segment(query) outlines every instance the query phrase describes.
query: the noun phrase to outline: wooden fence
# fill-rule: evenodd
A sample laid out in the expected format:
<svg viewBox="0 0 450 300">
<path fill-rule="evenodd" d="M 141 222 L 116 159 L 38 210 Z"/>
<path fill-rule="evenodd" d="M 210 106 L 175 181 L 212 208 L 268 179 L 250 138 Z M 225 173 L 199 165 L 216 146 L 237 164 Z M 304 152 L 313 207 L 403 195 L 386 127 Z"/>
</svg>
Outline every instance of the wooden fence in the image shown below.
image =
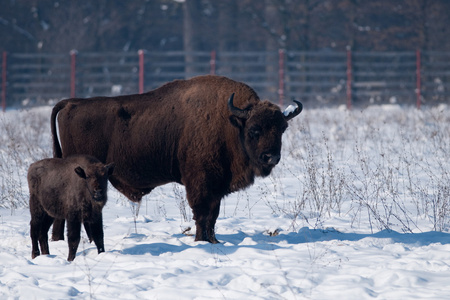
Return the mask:
<svg viewBox="0 0 450 300">
<path fill-rule="evenodd" d="M 204 74 L 222 75 L 247 83 L 257 91 L 261 98 L 267 98 L 283 106 L 294 96 L 308 106 L 331 105 L 364 105 L 388 103 L 410 104 L 414 105 L 448 103 L 450 98 L 450 53 L 421 51 L 409 52 L 342 52 L 322 51 L 308 52 L 280 50 L 276 52 L 197 52 L 189 53 L 181 51 L 151 52 L 141 50 L 136 53 L 88 53 L 72 51 L 68 54 L 51 54 L 1 53 L 1 94 L 2 108 L 52 103 L 64 98 L 73 97 L 110 96 L 145 92 L 171 80 L 191 77 Z"/>
</svg>

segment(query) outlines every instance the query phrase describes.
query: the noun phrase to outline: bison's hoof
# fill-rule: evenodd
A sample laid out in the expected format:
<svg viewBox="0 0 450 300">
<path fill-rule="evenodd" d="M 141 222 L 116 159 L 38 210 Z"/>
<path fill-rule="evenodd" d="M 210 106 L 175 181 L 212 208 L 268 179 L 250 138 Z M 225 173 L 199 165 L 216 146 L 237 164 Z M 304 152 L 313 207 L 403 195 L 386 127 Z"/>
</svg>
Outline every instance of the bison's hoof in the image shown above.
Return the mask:
<svg viewBox="0 0 450 300">
<path fill-rule="evenodd" d="M 198 241 L 203 241 L 208 242 L 213 244 L 217 244 L 220 243 L 215 237 L 211 238 L 200 238 L 196 237 L 195 239 L 196 243 Z"/>
<path fill-rule="evenodd" d="M 212 239 L 211 237 L 208 241 L 213 244 L 219 244 L 220 243 L 214 236 Z"/>
</svg>

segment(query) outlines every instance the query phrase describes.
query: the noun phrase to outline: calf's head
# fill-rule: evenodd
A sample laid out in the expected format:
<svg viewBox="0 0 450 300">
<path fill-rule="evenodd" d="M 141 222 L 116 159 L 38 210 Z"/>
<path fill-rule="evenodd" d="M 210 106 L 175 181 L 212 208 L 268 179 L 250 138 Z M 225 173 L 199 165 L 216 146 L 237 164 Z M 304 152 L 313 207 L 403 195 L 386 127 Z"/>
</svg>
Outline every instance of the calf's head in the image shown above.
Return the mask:
<svg viewBox="0 0 450 300">
<path fill-rule="evenodd" d="M 75 168 L 75 173 L 86 182 L 86 186 L 94 202 L 101 202 L 105 203 L 107 199 L 107 187 L 108 177 L 113 173 L 114 167 L 114 163 L 104 165 L 100 163 L 96 163 L 83 168 L 79 166 Z"/>
<path fill-rule="evenodd" d="M 228 108 L 232 114 L 230 117 L 230 123 L 240 129 L 240 138 L 244 149 L 256 171 L 256 175 L 263 176 L 269 175 L 274 166 L 280 161 L 281 153 L 282 135 L 288 126 L 288 121 L 298 115 L 302 110 L 303 106 L 299 101 L 293 100 L 298 105 L 294 110 L 289 108 L 283 113 L 279 107 L 267 101 L 260 102 L 245 109 L 236 108 L 233 104 L 234 92 L 228 100 Z"/>
</svg>

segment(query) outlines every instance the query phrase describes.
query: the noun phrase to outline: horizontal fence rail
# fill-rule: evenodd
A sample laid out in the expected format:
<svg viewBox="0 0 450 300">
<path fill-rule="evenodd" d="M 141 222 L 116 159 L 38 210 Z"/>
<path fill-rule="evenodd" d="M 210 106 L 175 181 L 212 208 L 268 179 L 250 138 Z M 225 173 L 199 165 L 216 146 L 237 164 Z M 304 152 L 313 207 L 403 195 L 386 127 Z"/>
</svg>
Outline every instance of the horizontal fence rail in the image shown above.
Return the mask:
<svg viewBox="0 0 450 300">
<path fill-rule="evenodd" d="M 48 53 L 32 54 L 3 52 L 1 56 L 1 100 L 3 112 L 7 107 L 18 107 L 34 105 L 51 104 L 64 98 L 75 97 L 112 96 L 145 92 L 175 79 L 184 79 L 199 75 L 212 74 L 226 76 L 236 80 L 245 82 L 257 91 L 261 98 L 266 98 L 283 106 L 292 98 L 299 99 L 309 106 L 332 105 L 364 105 L 390 103 L 423 105 L 450 102 L 450 53 L 427 51 L 401 52 L 366 52 L 298 51 L 280 50 L 276 52 L 193 52 L 177 51 L 155 52 L 140 50 L 136 53 L 125 52 L 115 53 L 86 53 L 73 50 L 68 54 L 52 54 Z"/>
</svg>

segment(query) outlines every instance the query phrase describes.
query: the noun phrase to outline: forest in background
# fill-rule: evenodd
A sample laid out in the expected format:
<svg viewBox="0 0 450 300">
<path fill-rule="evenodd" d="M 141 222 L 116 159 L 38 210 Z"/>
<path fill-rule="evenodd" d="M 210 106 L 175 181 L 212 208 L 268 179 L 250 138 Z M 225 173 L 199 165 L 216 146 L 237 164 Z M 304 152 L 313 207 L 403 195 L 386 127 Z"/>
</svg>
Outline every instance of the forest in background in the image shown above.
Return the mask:
<svg viewBox="0 0 450 300">
<path fill-rule="evenodd" d="M 0 16 L 0 51 L 27 53 L 67 53 L 73 49 L 88 52 L 125 52 L 143 49 L 150 51 L 182 50 L 187 51 L 271 51 L 281 48 L 298 51 L 343 51 L 349 48 L 355 51 L 410 51 L 418 49 L 430 51 L 450 51 L 449 26 L 450 22 L 450 0 L 380 0 L 374 1 L 352 0 L 227 0 L 223 1 L 203 0 L 144 0 L 116 1 L 107 0 L 89 1 L 53 0 L 0 0 L 1 5 Z"/>
</svg>

